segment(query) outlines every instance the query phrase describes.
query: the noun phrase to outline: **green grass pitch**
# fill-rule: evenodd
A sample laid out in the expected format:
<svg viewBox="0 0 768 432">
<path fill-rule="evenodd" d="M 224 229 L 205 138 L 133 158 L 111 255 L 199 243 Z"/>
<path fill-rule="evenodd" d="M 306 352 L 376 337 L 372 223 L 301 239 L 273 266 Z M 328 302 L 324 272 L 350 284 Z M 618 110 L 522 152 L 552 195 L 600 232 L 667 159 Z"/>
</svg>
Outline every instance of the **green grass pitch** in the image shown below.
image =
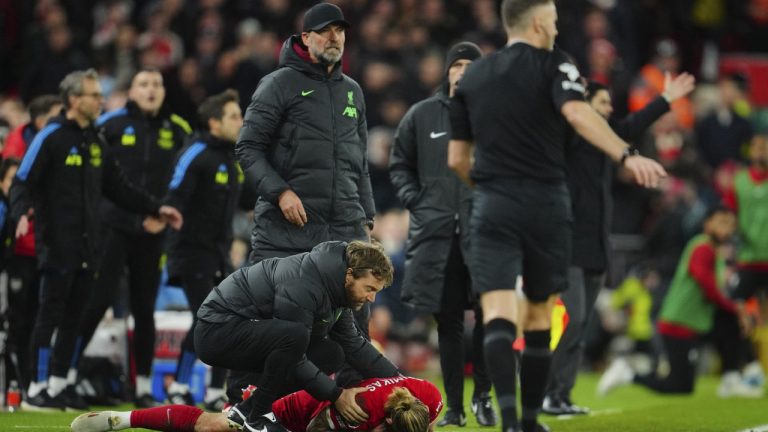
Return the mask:
<svg viewBox="0 0 768 432">
<path fill-rule="evenodd" d="M 719 399 L 715 394 L 719 378 L 708 376 L 699 378 L 694 396 L 660 396 L 637 386 L 621 388 L 605 398 L 596 398 L 594 391 L 598 376 L 589 374 L 581 374 L 573 396 L 576 403 L 592 408 L 593 414 L 589 416 L 561 418 L 540 415 L 540 420 L 551 427 L 553 432 L 600 431 L 632 432 L 662 431 L 666 432 L 681 431 L 738 431 L 743 430 L 768 431 L 768 397 L 760 399 Z M 48 414 L 18 412 L 14 413 L 0 413 L 0 432 L 60 432 L 69 431 L 69 423 L 79 414 L 75 413 Z M 465 428 L 452 427 L 436 429 L 447 432 L 471 432 L 498 431 L 499 428 L 479 428 L 472 415 L 467 411 L 469 422 Z M 465 407 L 469 411 L 469 401 L 472 389 L 471 381 L 467 381 L 465 388 Z M 123 405 L 120 409 L 130 409 L 131 405 Z M 441 386 L 443 382 L 435 382 Z"/>
</svg>

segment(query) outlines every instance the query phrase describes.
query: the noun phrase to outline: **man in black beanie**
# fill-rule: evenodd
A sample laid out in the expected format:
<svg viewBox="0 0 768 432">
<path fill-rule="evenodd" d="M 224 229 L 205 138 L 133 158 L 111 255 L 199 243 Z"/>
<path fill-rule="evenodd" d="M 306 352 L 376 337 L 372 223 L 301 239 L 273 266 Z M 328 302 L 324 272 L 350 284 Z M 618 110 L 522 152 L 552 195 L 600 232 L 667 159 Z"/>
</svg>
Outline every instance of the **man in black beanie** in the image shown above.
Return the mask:
<svg viewBox="0 0 768 432">
<path fill-rule="evenodd" d="M 484 338 L 481 311 L 471 295 L 471 281 L 467 266 L 469 247 L 468 227 L 471 190 L 447 167 L 447 147 L 451 134 L 448 107 L 459 80 L 468 66 L 483 55 L 480 48 L 471 42 L 462 42 L 453 46 L 447 53 L 445 83 L 435 95 L 414 105 L 403 118 L 397 130 L 390 160 L 390 175 L 399 197 L 411 215 L 405 277 L 402 290 L 402 299 L 421 312 L 434 314 L 438 325 L 439 350 L 447 397 L 448 410 L 438 426 L 456 425 L 465 426 L 466 420 L 463 404 L 464 326 L 464 310 L 472 307 L 475 311 L 477 324 L 474 329 L 472 350 L 474 389 L 471 406 L 479 424 L 485 426 L 495 425 L 496 419 L 489 393 L 492 384 L 486 373 L 482 343 Z"/>
</svg>

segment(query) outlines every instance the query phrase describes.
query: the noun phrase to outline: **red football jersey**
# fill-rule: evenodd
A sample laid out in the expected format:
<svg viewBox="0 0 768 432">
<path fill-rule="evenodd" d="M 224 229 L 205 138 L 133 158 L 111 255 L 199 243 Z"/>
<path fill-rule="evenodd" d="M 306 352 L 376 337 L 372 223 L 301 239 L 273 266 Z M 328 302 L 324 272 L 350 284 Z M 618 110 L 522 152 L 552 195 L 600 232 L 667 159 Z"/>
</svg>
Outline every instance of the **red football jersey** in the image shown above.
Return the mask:
<svg viewBox="0 0 768 432">
<path fill-rule="evenodd" d="M 368 431 L 383 423 L 385 418 L 384 407 L 386 401 L 394 388 L 405 387 L 418 399 L 428 407 L 430 423 L 435 420 L 443 408 L 442 397 L 438 389 L 430 382 L 416 378 L 399 376 L 401 377 L 375 378 L 362 381 L 358 387 L 367 387 L 368 391 L 358 394 L 358 401 L 369 415 L 367 421 L 358 425 L 348 424 L 332 405 L 330 411 L 330 427 L 334 430 L 349 430 Z M 305 432 L 309 422 L 323 410 L 332 403 L 325 401 L 317 401 L 305 391 L 299 391 L 284 397 L 274 402 L 272 406 L 273 412 L 283 426 L 292 432 Z"/>
</svg>

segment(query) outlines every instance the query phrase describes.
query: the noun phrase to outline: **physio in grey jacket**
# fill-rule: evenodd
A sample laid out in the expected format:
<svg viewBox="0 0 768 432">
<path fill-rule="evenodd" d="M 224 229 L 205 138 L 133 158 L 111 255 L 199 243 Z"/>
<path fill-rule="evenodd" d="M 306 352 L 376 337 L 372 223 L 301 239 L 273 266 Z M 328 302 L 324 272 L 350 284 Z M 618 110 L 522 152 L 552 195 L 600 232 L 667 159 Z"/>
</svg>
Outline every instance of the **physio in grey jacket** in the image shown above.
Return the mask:
<svg viewBox="0 0 768 432">
<path fill-rule="evenodd" d="M 252 263 L 270 257 L 279 257 L 307 251 L 320 242 L 334 240 L 367 239 L 366 225 L 372 226 L 375 210 L 366 156 L 367 144 L 367 131 L 363 93 L 357 82 L 342 73 L 341 66 L 347 23 L 338 7 L 324 2 L 308 10 L 304 18 L 304 32 L 287 39 L 282 48 L 278 69 L 261 80 L 246 111 L 244 124 L 236 148 L 237 158 L 248 177 L 256 179 L 259 198 L 255 207 L 255 226 L 252 237 Z"/>
<path fill-rule="evenodd" d="M 322 243 L 311 251 L 283 258 L 266 259 L 255 265 L 238 270 L 227 278 L 209 294 L 198 311 L 194 342 L 201 360 L 209 364 L 234 370 L 260 372 L 255 391 L 249 399 L 238 405 L 238 409 L 248 411 L 248 422 L 259 420 L 262 415 L 271 411 L 271 403 L 281 396 L 303 388 L 318 400 L 331 401 L 345 418 L 360 424 L 368 417 L 357 404 L 354 395 L 364 389 L 341 389 L 328 376 L 347 360 L 364 378 L 394 376 L 398 374 L 396 367 L 376 350 L 362 335 L 355 325 L 352 312 L 374 301 L 377 293 L 391 283 L 393 274 L 392 264 L 381 246 L 359 241 Z"/>
<path fill-rule="evenodd" d="M 446 61 L 446 80 L 441 90 L 431 97 L 415 104 L 405 115 L 398 127 L 390 161 L 390 177 L 404 206 L 410 211 L 410 222 L 402 300 L 422 312 L 434 314 L 437 321 L 441 367 L 445 382 L 448 408 L 445 416 L 438 425 L 464 425 L 466 421 L 463 405 L 464 327 L 464 310 L 474 305 L 477 321 L 474 332 L 473 363 L 474 391 L 472 401 L 472 409 L 481 425 L 495 424 L 495 415 L 491 407 L 489 392 L 492 385 L 485 371 L 482 345 L 484 336 L 481 311 L 471 296 L 471 281 L 466 263 L 469 256 L 469 217 L 471 202 L 471 190 L 447 166 L 447 149 L 450 136 L 449 101 L 465 69 L 483 54 L 475 44 L 462 42 L 449 49 Z"/>
</svg>

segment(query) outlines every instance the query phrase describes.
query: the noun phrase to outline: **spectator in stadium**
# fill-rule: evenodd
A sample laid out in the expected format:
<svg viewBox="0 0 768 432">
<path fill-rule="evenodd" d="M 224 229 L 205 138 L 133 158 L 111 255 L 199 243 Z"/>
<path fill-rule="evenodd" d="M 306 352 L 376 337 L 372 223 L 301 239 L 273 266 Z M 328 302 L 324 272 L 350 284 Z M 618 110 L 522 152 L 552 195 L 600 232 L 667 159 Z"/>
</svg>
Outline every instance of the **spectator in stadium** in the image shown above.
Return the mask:
<svg viewBox="0 0 768 432">
<path fill-rule="evenodd" d="M 571 403 L 571 392 L 574 387 L 581 360 L 587 323 L 604 280 L 609 258 L 608 234 L 610 227 L 609 216 L 612 211 L 610 186 L 614 172 L 610 159 L 592 146 L 583 137 L 577 136 L 568 150 L 568 171 L 567 180 L 573 208 L 572 237 L 572 257 L 568 272 L 568 289 L 560 295 L 569 316 L 569 322 L 553 355 L 552 368 L 542 409 L 544 413 L 556 415 L 567 414 L 586 414 L 588 410 Z M 644 108 L 619 121 L 611 121 L 612 105 L 611 96 L 607 87 L 595 81 L 587 82 L 587 101 L 609 124 L 619 137 L 632 143 L 658 118 L 669 111 L 670 103 L 690 93 L 694 88 L 694 77 L 684 72 L 673 79 L 670 74 L 666 75 L 664 92 Z"/>
<path fill-rule="evenodd" d="M 181 215 L 175 208 L 161 205 L 149 195 L 129 182 L 116 160 L 105 151 L 105 145 L 93 125 L 100 112 L 103 98 L 97 72 L 91 69 L 68 74 L 60 85 L 64 109 L 60 115 L 51 119 L 44 129 L 35 136 L 18 170 L 11 189 L 11 216 L 17 223 L 15 234 L 17 238 L 27 233 L 30 219 L 34 217 L 37 229 L 36 243 L 39 265 L 42 270 L 39 307 L 32 335 L 32 376 L 24 406 L 28 409 L 45 409 L 84 408 L 82 402 L 76 398 L 67 376 L 73 356 L 79 321 L 93 282 L 95 269 L 99 266 L 101 221 L 99 208 L 103 195 L 132 211 L 153 215 L 158 221 L 168 220 L 175 229 L 182 225 Z M 50 346 L 54 330 L 58 333 L 54 346 Z"/>
<path fill-rule="evenodd" d="M 30 121 L 14 129 L 9 135 L 2 150 L 2 159 L 12 158 L 22 159 L 33 138 L 45 125 L 50 118 L 56 115 L 61 111 L 62 103 L 60 98 L 55 95 L 43 95 L 32 100 L 29 105 L 29 113 Z"/>
<path fill-rule="evenodd" d="M 27 234 L 15 239 L 7 264 L 9 283 L 9 304 L 12 315 L 10 333 L 13 339 L 10 348 L 17 355 L 20 372 L 19 383 L 25 387 L 29 384 L 29 342 L 38 305 L 38 291 L 40 275 L 35 249 L 34 221 L 30 221 Z M 21 161 L 34 137 L 45 125 L 50 118 L 58 114 L 62 107 L 61 99 L 55 95 L 44 95 L 31 100 L 29 107 L 30 121 L 18 127 L 9 135 L 2 152 L 2 158 L 6 160 L 14 159 Z"/>
<path fill-rule="evenodd" d="M 136 364 L 136 385 L 134 402 L 139 409 L 156 406 L 151 394 L 151 374 L 155 343 L 154 302 L 160 281 L 161 259 L 165 242 L 164 225 L 150 226 L 143 213 L 127 211 L 108 199 L 100 202 L 104 225 L 104 254 L 95 285 L 82 318 L 78 336 L 76 355 L 80 356 L 90 341 L 106 311 L 114 302 L 121 280 L 127 272 L 130 297 L 130 309 L 135 325 L 132 341 Z M 119 162 L 129 180 L 158 199 L 165 197 L 174 159 L 191 131 L 189 124 L 164 105 L 165 90 L 161 73 L 153 69 L 143 69 L 133 76 L 128 94 L 129 100 L 123 108 L 104 114 L 97 119 L 95 126 L 100 130 L 107 142 L 105 152 Z"/>
<path fill-rule="evenodd" d="M 321 241 L 369 239 L 375 213 L 375 209 L 366 156 L 367 146 L 367 132 L 365 102 L 360 86 L 342 72 L 341 65 L 348 25 L 339 7 L 328 3 L 319 3 L 306 11 L 303 18 L 303 32 L 287 39 L 282 48 L 278 69 L 261 80 L 246 111 L 244 124 L 236 146 L 236 156 L 247 178 L 255 178 L 259 197 L 255 207 L 250 262 L 255 263 L 270 257 L 283 257 L 310 250 Z M 370 307 L 366 305 L 355 314 L 362 330 L 366 333 Z M 252 380 L 241 379 L 239 384 L 230 383 L 230 388 L 236 390 Z"/>
<path fill-rule="evenodd" d="M 470 261 L 473 274 L 473 288 L 480 297 L 485 327 L 484 353 L 502 415 L 502 431 L 520 427 L 525 432 L 547 429 L 536 421 L 542 404 L 551 361 L 550 334 L 552 309 L 559 293 L 566 289 L 571 242 L 570 222 L 571 217 L 570 200 L 566 182 L 565 149 L 571 126 L 583 137 L 633 173 L 637 182 L 647 187 L 656 186 L 664 171 L 656 162 L 633 153 L 627 143 L 620 139 L 585 100 L 579 72 L 565 53 L 555 48 L 557 10 L 552 0 L 503 0 L 502 13 L 509 44 L 497 54 L 476 61 L 465 73 L 450 104 L 452 138 L 449 144 L 448 164 L 466 183 L 475 184 L 470 229 L 473 241 Z M 518 423 L 515 392 L 517 371 L 512 345 L 516 338 L 518 321 L 524 330 L 525 348 L 522 354 L 520 372 L 522 411 L 522 421 Z M 516 281 L 521 274 L 525 281 L 526 313 L 519 321 Z M 473 142 L 477 145 L 472 158 Z"/>
<path fill-rule="evenodd" d="M 464 310 L 470 308 L 475 310 L 476 323 L 473 335 L 472 357 L 474 386 L 471 408 L 480 425 L 493 426 L 496 422 L 490 395 L 491 383 L 486 372 L 481 343 L 483 339 L 482 312 L 472 293 L 470 274 L 467 264 L 470 252 L 469 219 L 472 192 L 446 165 L 450 128 L 448 104 L 456 89 L 457 83 L 471 63 L 482 56 L 481 48 L 470 42 L 462 42 L 451 47 L 446 56 L 445 82 L 437 94 L 413 106 L 402 120 L 397 130 L 390 163 L 390 176 L 401 200 L 410 213 L 406 274 L 403 285 L 402 300 L 414 306 L 417 311 L 434 314 L 437 324 L 441 368 L 446 388 L 448 410 L 437 426 L 466 425 L 463 400 L 464 392 Z"/>
<path fill-rule="evenodd" d="M 166 202 L 182 211 L 185 216 L 185 224 L 181 230 L 170 234 L 168 249 L 168 274 L 172 285 L 182 285 L 193 316 L 193 322 L 182 344 L 174 381 L 167 388 L 169 403 L 195 405 L 189 388 L 196 357 L 193 339 L 197 311 L 212 289 L 233 270 L 229 253 L 233 238 L 233 216 L 238 203 L 240 186 L 243 176 L 234 158 L 233 148 L 243 122 L 237 92 L 231 89 L 207 98 L 198 109 L 198 119 L 206 128 L 191 138 L 189 143 L 180 153 L 177 159 Z M 204 401 L 206 410 L 221 411 L 226 401 L 223 389 L 227 371 L 214 366 Z"/>
<path fill-rule="evenodd" d="M 697 148 L 703 160 L 713 169 L 717 169 L 726 161 L 740 162 L 744 160 L 744 151 L 753 135 L 753 128 L 743 109 L 739 110 L 739 103 L 745 101 L 748 84 L 746 76 L 739 73 L 722 76 L 718 82 L 719 98 L 717 107 L 696 124 Z"/>
<path fill-rule="evenodd" d="M 642 67 L 630 88 L 628 101 L 629 111 L 634 112 L 639 110 L 646 106 L 664 91 L 665 77 L 667 73 L 676 75 L 680 68 L 679 48 L 675 41 L 668 39 L 663 39 L 656 44 L 654 57 L 651 62 Z M 678 125 L 685 130 L 692 130 L 695 121 L 692 103 L 688 98 L 684 97 L 675 101 L 671 108 Z"/>
<path fill-rule="evenodd" d="M 381 430 L 391 430 L 405 432 L 424 432 L 433 430 L 435 421 L 443 406 L 440 391 L 430 382 L 410 377 L 400 376 L 391 378 L 373 378 L 362 381 L 356 385 L 367 389 L 358 396 L 369 417 L 365 422 L 354 426 L 354 430 L 364 431 Z M 75 419 L 71 426 L 72 432 L 100 432 L 115 431 L 131 428 L 145 428 L 153 430 L 165 430 L 169 427 L 178 432 L 230 432 L 233 428 L 240 429 L 242 425 L 228 421 L 226 413 L 206 413 L 195 407 L 172 405 L 156 408 L 126 412 L 108 411 L 82 414 Z M 323 432 L 348 428 L 350 423 L 341 416 L 336 408 L 327 401 L 318 401 L 305 391 L 299 391 L 279 399 L 272 404 L 272 413 L 280 424 L 292 432 Z M 255 386 L 249 386 L 246 392 L 252 392 Z"/>
<path fill-rule="evenodd" d="M 658 377 L 654 371 L 648 375 L 636 375 L 625 358 L 617 358 L 605 372 L 598 383 L 598 394 L 604 395 L 616 388 L 634 382 L 661 393 L 674 393 L 691 394 L 694 389 L 699 338 L 712 329 L 716 310 L 721 309 L 733 314 L 737 314 L 743 323 L 747 318 L 746 313 L 723 294 L 722 290 L 725 283 L 725 259 L 719 248 L 733 236 L 736 228 L 736 218 L 732 210 L 719 206 L 710 210 L 704 220 L 703 232 L 689 241 L 680 259 L 675 276 L 662 304 L 657 327 L 662 339 L 671 370 L 665 378 Z M 740 396 L 762 397 L 762 388 L 752 394 L 746 391 Z M 749 325 L 743 324 L 743 328 L 746 332 Z"/>
<path fill-rule="evenodd" d="M 271 404 L 280 397 L 303 388 L 318 400 L 332 402 L 344 418 L 351 422 L 362 423 L 368 416 L 355 401 L 355 395 L 364 389 L 342 389 L 327 375 L 339 369 L 345 360 L 365 378 L 394 376 L 398 374 L 397 368 L 377 351 L 364 337 L 353 321 L 352 311 L 374 301 L 377 293 L 392 282 L 392 265 L 381 246 L 358 241 L 349 243 L 332 241 L 319 244 L 311 251 L 283 258 L 266 259 L 252 266 L 237 270 L 211 292 L 198 311 L 194 339 L 194 345 L 201 360 L 210 365 L 260 374 L 253 395 L 230 410 L 229 417 L 252 429 L 276 430 L 277 424 L 262 415 L 271 411 Z"/>
</svg>

